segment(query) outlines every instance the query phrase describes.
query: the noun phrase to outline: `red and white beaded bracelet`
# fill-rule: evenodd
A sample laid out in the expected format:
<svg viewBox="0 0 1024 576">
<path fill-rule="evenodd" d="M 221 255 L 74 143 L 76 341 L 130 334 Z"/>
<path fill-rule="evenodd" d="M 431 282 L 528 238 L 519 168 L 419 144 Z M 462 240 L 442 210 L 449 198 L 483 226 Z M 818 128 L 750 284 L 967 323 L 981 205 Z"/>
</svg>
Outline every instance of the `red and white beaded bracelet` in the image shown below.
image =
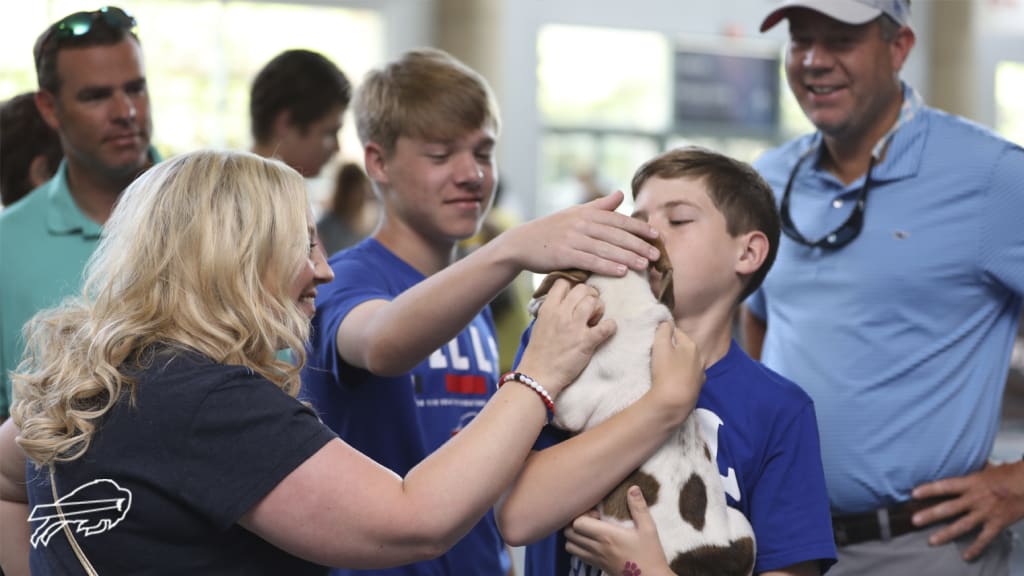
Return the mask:
<svg viewBox="0 0 1024 576">
<path fill-rule="evenodd" d="M 555 406 L 552 398 L 542 385 L 532 378 L 527 375 L 520 372 L 507 372 L 499 379 L 498 386 L 499 388 L 506 383 L 512 381 L 516 381 L 521 383 L 530 388 L 536 392 L 552 415 L 555 413 Z"/>
</svg>

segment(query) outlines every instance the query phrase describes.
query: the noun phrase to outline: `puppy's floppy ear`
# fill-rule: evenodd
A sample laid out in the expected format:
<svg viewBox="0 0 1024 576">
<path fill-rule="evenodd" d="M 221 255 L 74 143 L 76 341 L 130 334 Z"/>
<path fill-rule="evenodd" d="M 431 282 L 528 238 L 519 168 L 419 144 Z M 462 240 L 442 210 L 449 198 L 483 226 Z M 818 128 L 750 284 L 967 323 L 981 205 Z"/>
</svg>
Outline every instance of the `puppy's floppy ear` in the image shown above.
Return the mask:
<svg viewBox="0 0 1024 576">
<path fill-rule="evenodd" d="M 557 279 L 566 279 L 573 285 L 584 283 L 589 278 L 591 273 L 580 269 L 568 269 L 566 270 L 554 271 L 548 274 L 537 289 L 536 289 L 528 306 L 528 310 L 531 315 L 535 317 L 547 294 Z"/>
<path fill-rule="evenodd" d="M 674 309 L 674 297 L 673 268 L 666 249 L 660 237 L 649 241 L 653 246 L 659 250 L 659 257 L 657 261 L 651 263 L 651 268 L 659 273 L 661 281 L 656 294 L 659 301 L 665 305 L 670 311 Z"/>
<path fill-rule="evenodd" d="M 558 279 L 566 279 L 574 286 L 578 284 L 586 282 L 589 278 L 591 273 L 580 269 L 569 269 L 554 271 L 548 274 L 533 294 L 533 298 L 539 298 L 545 296 L 553 285 Z"/>
</svg>

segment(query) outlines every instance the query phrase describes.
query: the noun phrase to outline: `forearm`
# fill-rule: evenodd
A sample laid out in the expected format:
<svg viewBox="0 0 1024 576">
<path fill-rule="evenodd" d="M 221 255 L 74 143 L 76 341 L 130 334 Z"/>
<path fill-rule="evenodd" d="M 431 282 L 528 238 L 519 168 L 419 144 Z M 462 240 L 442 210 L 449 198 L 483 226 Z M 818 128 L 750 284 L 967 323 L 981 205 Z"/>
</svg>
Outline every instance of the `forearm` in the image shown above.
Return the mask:
<svg viewBox="0 0 1024 576">
<path fill-rule="evenodd" d="M 535 393 L 525 386 L 512 384 L 502 388 L 468 427 L 408 473 L 404 483 L 406 495 L 413 509 L 419 509 L 420 513 L 410 514 L 412 522 L 426 514 L 436 518 L 436 525 L 423 527 L 425 535 L 446 534 L 447 546 L 453 545 L 490 509 L 515 478 L 545 421 L 546 409 Z"/>
<path fill-rule="evenodd" d="M 545 420 L 545 409 L 533 391 L 523 386 L 506 386 L 498 393 L 467 427 L 415 467 L 402 479 L 399 496 L 383 506 L 391 512 L 375 516 L 391 521 L 373 520 L 363 526 L 332 561 L 339 565 L 368 568 L 389 566 L 429 559 L 444 553 L 465 537 L 490 509 L 515 477 Z M 361 551 L 354 560 L 348 547 L 361 541 Z"/>
<path fill-rule="evenodd" d="M 27 494 L 25 483 L 25 455 L 15 441 L 19 431 L 10 418 L 0 426 L 0 566 L 6 576 L 28 574 L 29 533 Z"/>
<path fill-rule="evenodd" d="M 669 413 L 648 394 L 625 410 L 596 427 L 549 448 L 532 454 L 516 482 L 498 507 L 498 524 L 505 540 L 514 545 L 525 545 L 562 528 L 574 518 L 593 507 L 662 445 L 672 431 L 676 429 L 688 412 Z"/>
<path fill-rule="evenodd" d="M 30 533 L 28 519 L 28 507 L 26 503 L 9 501 L 0 497 L 0 566 L 5 576 L 29 575 L 29 539 Z"/>
<path fill-rule="evenodd" d="M 347 362 L 367 369 L 377 375 L 392 376 L 408 372 L 432 353 L 458 335 L 488 303 L 518 275 L 521 269 L 509 252 L 503 249 L 500 242 L 492 241 L 465 258 L 432 275 L 376 309 L 361 330 L 360 342 L 345 343 L 345 324 L 339 332 L 338 348 Z M 354 316 L 353 321 L 362 321 Z"/>
<path fill-rule="evenodd" d="M 361 569 L 374 569 L 401 565 L 433 558 L 451 548 L 483 517 L 514 477 L 545 420 L 545 407 L 533 391 L 523 386 L 507 386 L 500 390 L 470 424 L 401 478 L 341 441 L 330 442 L 285 478 L 240 520 L 242 526 L 289 553 L 325 565 Z"/>
<path fill-rule="evenodd" d="M 579 268 L 597 273 L 622 276 L 628 268 L 645 269 L 650 259 L 657 258 L 659 252 L 643 238 L 654 238 L 658 234 L 650 225 L 614 211 L 622 199 L 622 193 L 618 192 L 587 204 L 572 207 L 510 229 L 484 245 L 465 258 L 438 272 L 375 311 L 369 332 L 353 321 L 349 328 L 368 333 L 374 342 L 372 346 L 358 343 L 347 349 L 339 339 L 339 350 L 345 360 L 381 375 L 397 375 L 406 372 L 460 332 L 472 318 L 522 271 L 545 272 L 558 269 Z"/>
<path fill-rule="evenodd" d="M 244 517 L 243 525 L 279 547 L 322 564 L 363 568 L 401 565 L 440 554 L 464 536 L 486 513 L 515 477 L 546 420 L 546 405 L 530 387 L 514 382 L 499 389 L 466 427 L 401 478 L 341 441 L 330 442 L 285 478 Z M 585 287 L 570 288 L 563 282 L 552 289 L 535 325 L 536 336 L 524 353 L 521 368 L 536 378 L 555 397 L 579 372 L 593 350 L 612 335 L 615 325 L 604 321 L 593 324 L 589 321 L 601 302 Z"/>
</svg>

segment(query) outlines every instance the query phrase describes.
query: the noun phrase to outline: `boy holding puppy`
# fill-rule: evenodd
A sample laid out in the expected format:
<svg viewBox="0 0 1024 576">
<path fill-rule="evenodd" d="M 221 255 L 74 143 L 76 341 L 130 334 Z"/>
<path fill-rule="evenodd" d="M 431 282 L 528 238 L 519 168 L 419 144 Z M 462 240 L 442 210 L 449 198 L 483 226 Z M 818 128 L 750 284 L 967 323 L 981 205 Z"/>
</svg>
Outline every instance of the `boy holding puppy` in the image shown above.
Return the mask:
<svg viewBox="0 0 1024 576">
<path fill-rule="evenodd" d="M 733 320 L 740 302 L 760 285 L 774 260 L 779 238 L 780 225 L 771 189 L 748 165 L 702 148 L 681 148 L 661 154 L 640 167 L 633 178 L 634 217 L 657 229 L 673 266 L 675 327 L 697 343 L 706 377 L 695 410 L 718 465 L 728 504 L 742 512 L 754 527 L 757 549 L 754 574 L 818 575 L 834 562 L 835 553 L 813 404 L 801 388 L 751 359 L 732 338 Z M 549 426 L 498 510 L 498 522 L 504 538 L 513 545 L 528 544 L 526 576 L 581 574 L 672 574 L 640 491 L 630 490 L 628 499 L 636 529 L 606 523 L 586 513 L 659 447 L 672 430 L 636 423 L 623 413 L 594 428 L 570 438 Z M 658 355 L 651 359 L 655 377 L 658 371 Z M 564 532 L 536 541 L 571 523 Z M 680 413 L 677 426 L 689 413 Z"/>
</svg>

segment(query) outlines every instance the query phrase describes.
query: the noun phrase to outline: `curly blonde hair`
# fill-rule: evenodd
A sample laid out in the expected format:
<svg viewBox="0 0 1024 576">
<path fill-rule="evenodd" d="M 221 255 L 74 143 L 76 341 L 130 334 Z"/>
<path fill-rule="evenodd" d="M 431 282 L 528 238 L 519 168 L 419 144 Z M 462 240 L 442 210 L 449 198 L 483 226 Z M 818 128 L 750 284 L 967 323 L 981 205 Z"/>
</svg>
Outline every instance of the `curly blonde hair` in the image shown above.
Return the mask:
<svg viewBox="0 0 1024 576">
<path fill-rule="evenodd" d="M 40 466 L 78 459 L 88 450 L 92 437 L 105 415 L 126 392 L 134 402 L 136 384 L 129 375 L 157 345 L 196 351 L 219 363 L 245 366 L 267 378 L 295 397 L 309 329 L 308 319 L 289 295 L 289 286 L 309 256 L 308 202 L 303 178 L 282 163 L 241 152 L 199 151 L 160 163 L 138 178 L 122 194 L 86 271 L 82 294 L 35 316 L 26 326 L 27 350 L 13 377 L 15 401 L 11 413 L 20 430 L 18 442 L 30 459 Z M 289 347 L 298 361 L 294 364 L 281 360 L 277 351 Z"/>
</svg>

